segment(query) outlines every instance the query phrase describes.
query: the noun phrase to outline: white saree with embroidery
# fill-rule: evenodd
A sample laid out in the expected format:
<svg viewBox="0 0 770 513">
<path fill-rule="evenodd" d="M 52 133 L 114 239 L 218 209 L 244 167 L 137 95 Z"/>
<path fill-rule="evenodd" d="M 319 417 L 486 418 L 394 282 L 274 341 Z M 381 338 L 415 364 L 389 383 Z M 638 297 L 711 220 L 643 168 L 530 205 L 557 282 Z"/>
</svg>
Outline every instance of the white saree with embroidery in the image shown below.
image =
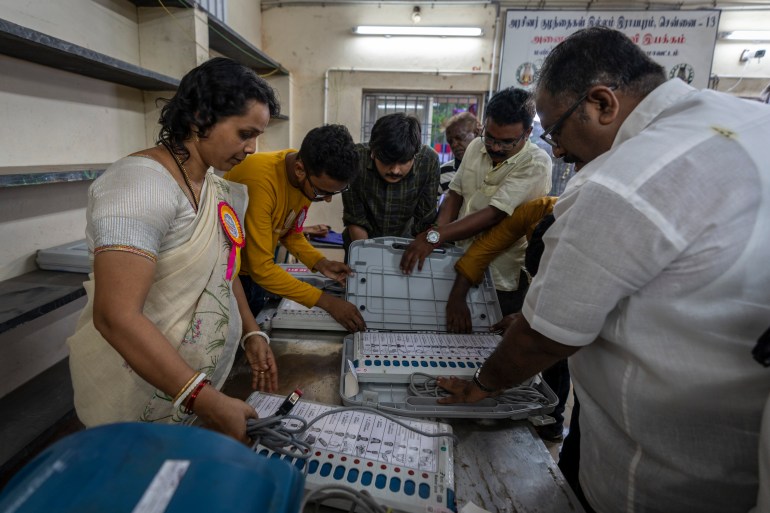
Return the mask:
<svg viewBox="0 0 770 513">
<path fill-rule="evenodd" d="M 231 245 L 219 221 L 218 204 L 225 200 L 242 218 L 248 200 L 242 186 L 224 180 L 209 172 L 206 176 L 198 213 L 183 232 L 189 233 L 188 239 L 170 248 L 161 247 L 157 255 L 154 281 L 144 303 L 144 315 L 149 318 L 193 369 L 205 372 L 216 388 L 221 388 L 232 366 L 242 328 L 241 320 L 231 282 L 225 278 Z M 178 423 L 187 419 L 181 408 L 173 408 L 173 398 L 146 382 L 131 369 L 121 356 L 96 330 L 93 323 L 94 273 L 84 285 L 88 295 L 88 302 L 79 320 L 75 334 L 69 338 L 71 371 L 78 417 L 87 426 L 123 421 L 136 421 Z"/>
</svg>

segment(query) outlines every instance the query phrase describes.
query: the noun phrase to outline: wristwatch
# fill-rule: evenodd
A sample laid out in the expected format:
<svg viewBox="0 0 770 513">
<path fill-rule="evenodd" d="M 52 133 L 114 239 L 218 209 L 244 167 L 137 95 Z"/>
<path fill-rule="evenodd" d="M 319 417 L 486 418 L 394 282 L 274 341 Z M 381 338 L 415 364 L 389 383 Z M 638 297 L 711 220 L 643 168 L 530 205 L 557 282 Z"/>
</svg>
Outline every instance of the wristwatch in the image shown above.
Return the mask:
<svg viewBox="0 0 770 513">
<path fill-rule="evenodd" d="M 439 245 L 440 241 L 440 236 L 441 238 L 440 232 L 434 229 L 430 229 L 426 234 L 426 238 L 427 242 L 435 246 Z"/>
<path fill-rule="evenodd" d="M 479 376 L 481 371 L 481 367 L 476 369 L 476 370 L 473 376 L 472 381 L 477 387 L 483 391 L 488 393 L 492 393 L 496 392 L 496 390 L 485 385 L 479 380 Z"/>
</svg>

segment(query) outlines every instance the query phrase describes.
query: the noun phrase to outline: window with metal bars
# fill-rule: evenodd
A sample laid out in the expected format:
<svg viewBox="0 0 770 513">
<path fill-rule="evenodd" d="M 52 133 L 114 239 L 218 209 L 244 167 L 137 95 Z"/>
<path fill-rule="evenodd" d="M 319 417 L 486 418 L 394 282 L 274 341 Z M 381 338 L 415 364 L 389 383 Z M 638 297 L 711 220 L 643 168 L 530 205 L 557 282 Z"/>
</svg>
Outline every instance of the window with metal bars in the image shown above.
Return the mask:
<svg viewBox="0 0 770 513">
<path fill-rule="evenodd" d="M 454 158 L 445 137 L 446 121 L 452 116 L 461 112 L 469 111 L 478 117 L 481 110 L 481 96 L 469 94 L 465 95 L 445 95 L 426 93 L 404 93 L 366 92 L 363 96 L 362 123 L 361 141 L 368 141 L 374 124 L 379 117 L 397 112 L 403 112 L 417 117 L 421 124 L 423 144 L 433 147 L 439 155 L 441 164 Z M 564 163 L 562 159 L 553 158 L 552 187 L 549 195 L 560 195 L 566 186 L 567 181 L 575 174 L 574 165 Z M 539 138 L 542 128 L 536 119 L 530 140 L 552 155 L 551 148 Z"/>
<path fill-rule="evenodd" d="M 439 155 L 441 164 L 454 158 L 446 141 L 444 131 L 447 120 L 452 116 L 459 113 L 469 111 L 479 117 L 481 95 L 465 94 L 402 93 L 376 92 L 365 92 L 363 97 L 361 141 L 365 142 L 369 141 L 371 130 L 376 120 L 385 115 L 400 112 L 415 116 L 421 123 L 423 144 L 433 147 Z"/>
</svg>

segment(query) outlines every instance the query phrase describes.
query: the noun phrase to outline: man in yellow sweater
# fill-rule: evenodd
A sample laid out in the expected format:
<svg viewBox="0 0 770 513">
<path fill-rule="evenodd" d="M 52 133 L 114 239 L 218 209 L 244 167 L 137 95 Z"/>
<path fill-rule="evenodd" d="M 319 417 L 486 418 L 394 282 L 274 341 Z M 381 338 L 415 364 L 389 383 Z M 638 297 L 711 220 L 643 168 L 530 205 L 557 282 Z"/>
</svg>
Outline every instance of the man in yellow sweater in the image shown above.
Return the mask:
<svg viewBox="0 0 770 513">
<path fill-rule="evenodd" d="M 485 270 L 495 258 L 522 237 L 526 237 L 529 244 L 526 251 L 524 272 L 529 280 L 537 273 L 543 248 L 542 236 L 553 221 L 552 211 L 558 197 L 542 197 L 523 204 L 516 208 L 512 214 L 476 239 L 463 256 L 455 265 L 457 275 L 447 305 L 447 329 L 451 332 L 471 332 L 471 319 L 465 298 L 471 286 L 477 285 L 482 281 Z M 556 423 L 537 428 L 538 433 L 545 441 L 558 442 L 563 440 L 564 411 L 570 388 L 570 377 L 566 358 L 542 371 L 543 378 L 560 399 L 551 415 Z M 504 331 L 513 321 L 515 313 L 508 315 L 491 328 L 496 331 Z M 574 450 L 578 433 L 574 433 L 570 448 Z M 577 418 L 573 410 L 573 421 Z"/>
<path fill-rule="evenodd" d="M 457 275 L 447 303 L 447 329 L 451 332 L 468 333 L 471 329 L 471 317 L 466 301 L 467 294 L 471 287 L 480 283 L 488 266 L 500 254 L 524 236 L 528 241 L 539 222 L 547 215 L 551 213 L 558 197 L 541 197 L 518 206 L 511 215 L 492 228 L 475 239 L 464 255 L 455 265 Z M 494 329 L 505 328 L 511 322 L 512 314 L 496 325 Z"/>
<path fill-rule="evenodd" d="M 311 202 L 330 201 L 333 196 L 345 191 L 358 170 L 358 155 L 348 130 L 343 125 L 328 125 L 311 130 L 305 137 L 299 150 L 287 149 L 281 151 L 252 154 L 224 175 L 225 179 L 247 185 L 249 201 L 245 219 L 246 245 L 242 253 L 240 277 L 252 311 L 256 315 L 261 308 L 265 291 L 293 300 L 309 308 L 315 306 L 322 308 L 350 332 L 365 330 L 365 322 L 357 308 L 343 299 L 331 295 L 293 277 L 274 262 L 274 253 L 279 241 L 294 256 L 307 267 L 343 284 L 352 270 L 342 262 L 330 261 L 307 241 L 301 233 Z"/>
</svg>

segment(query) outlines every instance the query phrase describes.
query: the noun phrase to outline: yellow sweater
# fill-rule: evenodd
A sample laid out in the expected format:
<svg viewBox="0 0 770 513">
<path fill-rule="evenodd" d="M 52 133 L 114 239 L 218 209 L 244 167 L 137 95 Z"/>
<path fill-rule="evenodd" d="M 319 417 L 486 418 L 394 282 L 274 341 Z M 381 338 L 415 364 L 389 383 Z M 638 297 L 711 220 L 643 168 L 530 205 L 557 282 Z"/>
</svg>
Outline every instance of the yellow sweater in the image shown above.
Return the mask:
<svg viewBox="0 0 770 513">
<path fill-rule="evenodd" d="M 494 258 L 504 251 L 520 238 L 525 236 L 529 241 L 536 226 L 543 217 L 552 212 L 558 197 L 541 197 L 518 206 L 512 214 L 474 240 L 472 244 L 463 256 L 455 265 L 455 270 L 474 284 L 482 282 L 484 272 Z"/>
<path fill-rule="evenodd" d="M 242 253 L 241 273 L 250 275 L 252 279 L 264 289 L 279 296 L 288 298 L 308 307 L 314 306 L 322 294 L 320 290 L 293 277 L 274 262 L 274 253 L 279 241 L 303 264 L 312 269 L 324 256 L 309 243 L 300 231 L 311 202 L 299 189 L 292 187 L 288 181 L 285 165 L 285 156 L 298 150 L 287 149 L 275 152 L 257 153 L 251 155 L 224 175 L 224 179 L 247 185 L 249 200 L 245 221 L 246 245 Z"/>
</svg>

